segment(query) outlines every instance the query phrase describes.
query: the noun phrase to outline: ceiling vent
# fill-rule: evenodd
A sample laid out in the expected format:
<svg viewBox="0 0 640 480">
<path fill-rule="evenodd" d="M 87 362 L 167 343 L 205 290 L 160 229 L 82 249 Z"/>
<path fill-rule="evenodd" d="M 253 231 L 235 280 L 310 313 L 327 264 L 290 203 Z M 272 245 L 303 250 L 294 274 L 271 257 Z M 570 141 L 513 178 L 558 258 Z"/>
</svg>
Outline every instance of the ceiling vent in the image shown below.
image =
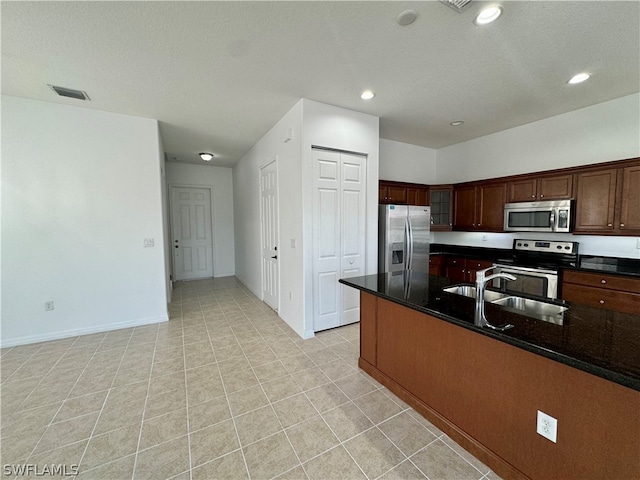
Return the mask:
<svg viewBox="0 0 640 480">
<path fill-rule="evenodd" d="M 459 13 L 461 13 L 468 7 L 471 2 L 471 0 L 440 0 L 440 1 L 454 10 Z"/>
<path fill-rule="evenodd" d="M 72 98 L 82 100 L 90 100 L 87 94 L 83 91 L 65 88 L 48 84 L 49 87 L 60 96 Z"/>
</svg>

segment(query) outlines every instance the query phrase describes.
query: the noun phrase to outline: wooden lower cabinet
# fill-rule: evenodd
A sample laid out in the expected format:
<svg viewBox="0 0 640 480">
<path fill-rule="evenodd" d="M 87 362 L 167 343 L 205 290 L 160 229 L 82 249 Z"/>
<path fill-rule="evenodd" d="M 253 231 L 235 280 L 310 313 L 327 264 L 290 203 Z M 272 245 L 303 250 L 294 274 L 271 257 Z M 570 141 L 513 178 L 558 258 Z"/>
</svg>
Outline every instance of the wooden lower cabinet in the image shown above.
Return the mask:
<svg viewBox="0 0 640 480">
<path fill-rule="evenodd" d="M 625 479 L 640 478 L 640 392 L 625 387 L 431 316 L 369 294 L 361 292 L 361 330 L 362 354 L 359 361 L 361 367 L 447 434 L 504 478 L 559 479 Z M 536 418 L 538 409 L 558 419 L 558 438 L 556 444 L 536 433 Z M 372 358 L 371 351 L 375 351 L 373 364 L 366 358 Z"/>
<path fill-rule="evenodd" d="M 475 283 L 476 279 L 476 272 L 479 270 L 491 267 L 493 263 L 485 260 L 467 259 L 459 257 L 446 257 L 444 261 L 444 275 L 455 282 L 468 283 Z"/>
<path fill-rule="evenodd" d="M 563 273 L 562 294 L 563 300 L 579 303 L 594 307 L 640 316 L 640 279 L 615 275 L 567 270 Z"/>
</svg>

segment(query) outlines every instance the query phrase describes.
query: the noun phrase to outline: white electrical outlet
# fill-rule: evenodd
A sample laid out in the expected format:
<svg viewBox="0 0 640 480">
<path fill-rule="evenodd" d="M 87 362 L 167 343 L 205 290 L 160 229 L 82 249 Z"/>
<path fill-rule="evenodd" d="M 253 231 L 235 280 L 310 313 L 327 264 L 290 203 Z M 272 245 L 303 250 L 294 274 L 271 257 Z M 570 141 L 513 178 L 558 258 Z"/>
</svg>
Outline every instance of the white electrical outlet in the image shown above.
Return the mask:
<svg viewBox="0 0 640 480">
<path fill-rule="evenodd" d="M 538 411 L 537 414 L 537 433 L 555 443 L 556 443 L 557 439 L 557 419 L 546 414 L 544 412 Z"/>
<path fill-rule="evenodd" d="M 45 311 L 50 311 L 54 310 L 54 301 L 48 301 L 44 303 L 45 309 Z"/>
<path fill-rule="evenodd" d="M 640 238 L 638 238 L 637 241 L 636 248 L 639 249 L 640 249 Z"/>
<path fill-rule="evenodd" d="M 488 237 L 487 234 L 483 234 L 482 237 L 482 241 L 487 241 Z"/>
<path fill-rule="evenodd" d="M 154 247 L 154 239 L 152 238 L 145 238 L 144 241 L 144 247 Z"/>
</svg>

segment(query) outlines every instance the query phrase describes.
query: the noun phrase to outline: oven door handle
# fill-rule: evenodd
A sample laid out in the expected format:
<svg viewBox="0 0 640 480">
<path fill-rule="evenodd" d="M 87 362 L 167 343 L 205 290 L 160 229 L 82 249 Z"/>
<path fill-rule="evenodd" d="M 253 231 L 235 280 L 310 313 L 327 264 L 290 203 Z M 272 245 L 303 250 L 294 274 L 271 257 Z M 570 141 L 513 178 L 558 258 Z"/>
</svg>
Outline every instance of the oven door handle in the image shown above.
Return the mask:
<svg viewBox="0 0 640 480">
<path fill-rule="evenodd" d="M 497 264 L 492 265 L 496 271 L 493 273 L 498 273 L 500 272 L 514 274 L 526 274 L 534 276 L 539 276 L 558 275 L 558 271 L 538 268 L 520 267 L 516 267 Z"/>
<path fill-rule="evenodd" d="M 556 232 L 558 227 L 557 222 L 557 218 L 555 212 L 555 210 L 552 210 L 550 214 L 550 224 L 552 231 Z"/>
</svg>

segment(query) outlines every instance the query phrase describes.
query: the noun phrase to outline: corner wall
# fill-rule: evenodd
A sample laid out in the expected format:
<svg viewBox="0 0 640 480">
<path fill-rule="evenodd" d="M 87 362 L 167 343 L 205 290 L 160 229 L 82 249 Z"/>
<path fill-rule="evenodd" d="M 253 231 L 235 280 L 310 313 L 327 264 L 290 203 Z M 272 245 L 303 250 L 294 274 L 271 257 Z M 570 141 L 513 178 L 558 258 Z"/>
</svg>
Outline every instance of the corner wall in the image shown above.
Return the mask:
<svg viewBox="0 0 640 480">
<path fill-rule="evenodd" d="M 1 342 L 3 347 L 157 322 L 168 320 L 160 163 L 162 157 L 157 122 L 153 120 L 13 97 L 2 96 L 2 295 Z M 155 248 L 143 248 L 144 238 L 154 238 Z M 44 311 L 45 301 L 54 301 L 54 311 Z"/>
</svg>

